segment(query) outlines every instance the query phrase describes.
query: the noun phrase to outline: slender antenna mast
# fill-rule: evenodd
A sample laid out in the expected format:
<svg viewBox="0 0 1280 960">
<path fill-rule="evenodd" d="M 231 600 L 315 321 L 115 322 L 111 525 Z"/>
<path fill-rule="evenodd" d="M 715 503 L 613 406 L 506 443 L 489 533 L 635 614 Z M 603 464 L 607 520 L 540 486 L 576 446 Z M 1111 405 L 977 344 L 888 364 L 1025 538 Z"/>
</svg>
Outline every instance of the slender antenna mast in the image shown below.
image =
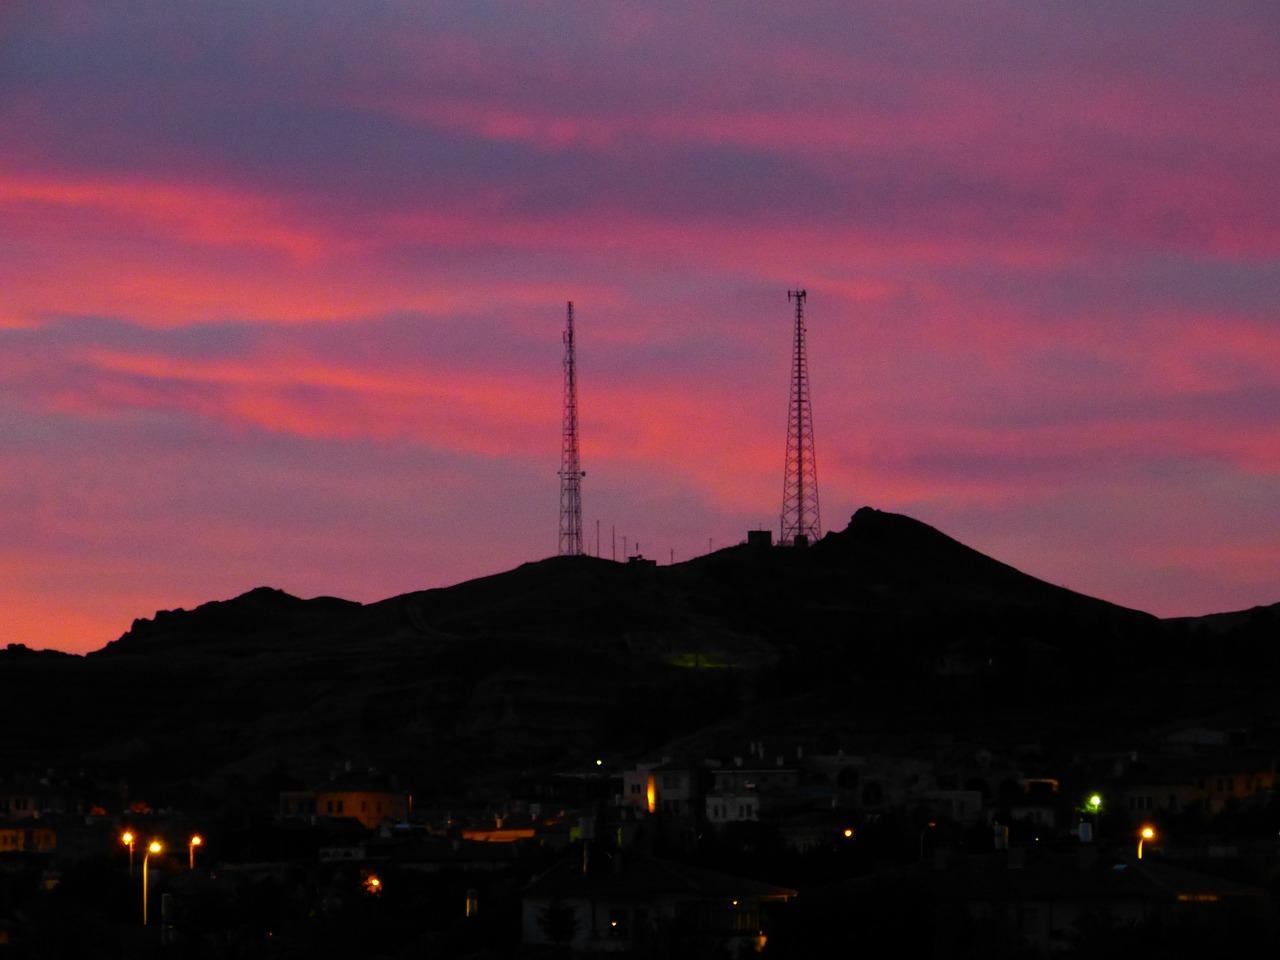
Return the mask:
<svg viewBox="0 0 1280 960">
<path fill-rule="evenodd" d="M 563 363 L 564 371 L 564 396 L 560 484 L 559 555 L 579 555 L 583 554 L 582 533 L 581 481 L 585 475 L 580 466 L 577 406 L 573 302 L 569 301 L 567 307 L 566 325 L 563 337 L 565 352 Z"/>
<path fill-rule="evenodd" d="M 820 539 L 821 531 L 811 408 L 805 342 L 803 312 L 806 290 L 788 290 L 788 302 L 795 300 L 795 320 L 794 347 L 789 408 L 780 537 L 782 543 L 802 544 Z"/>
</svg>

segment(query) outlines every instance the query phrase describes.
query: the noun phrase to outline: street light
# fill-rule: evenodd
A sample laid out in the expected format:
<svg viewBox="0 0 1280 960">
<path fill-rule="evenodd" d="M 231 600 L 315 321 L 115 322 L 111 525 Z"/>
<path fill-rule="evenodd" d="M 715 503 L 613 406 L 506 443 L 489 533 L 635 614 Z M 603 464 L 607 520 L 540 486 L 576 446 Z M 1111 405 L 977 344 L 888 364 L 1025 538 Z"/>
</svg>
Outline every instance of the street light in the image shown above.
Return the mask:
<svg viewBox="0 0 1280 960">
<path fill-rule="evenodd" d="M 146 854 L 144 855 L 143 870 L 143 925 L 147 924 L 148 918 L 147 893 L 148 895 L 147 867 L 149 856 L 154 853 L 160 853 L 162 849 L 162 845 L 157 841 L 153 840 L 149 845 Z"/>
<path fill-rule="evenodd" d="M 1078 837 L 1082 843 L 1092 842 L 1096 839 L 1095 835 L 1098 831 L 1100 816 L 1100 812 L 1103 802 L 1101 795 L 1097 793 L 1092 793 L 1085 799 L 1083 807 L 1078 808 L 1080 812 L 1084 813 L 1088 819 L 1081 818 L 1078 828 Z"/>
<path fill-rule="evenodd" d="M 190 838 L 189 845 L 189 859 L 190 869 L 194 871 L 194 856 L 195 848 L 203 843 L 202 837 L 198 835 L 194 835 Z"/>
<path fill-rule="evenodd" d="M 121 837 L 121 842 L 128 846 L 129 854 L 129 865 L 130 877 L 133 877 L 133 856 L 136 837 L 130 831 L 126 831 Z"/>
<path fill-rule="evenodd" d="M 924 863 L 925 857 L 925 840 L 927 832 L 930 828 L 936 827 L 936 822 L 933 821 L 929 821 L 922 830 L 920 834 L 920 861 Z"/>
<path fill-rule="evenodd" d="M 1155 836 L 1155 832 L 1154 828 L 1148 825 L 1141 828 L 1137 849 L 1137 858 L 1141 860 L 1143 853 L 1143 847 L 1144 841 L 1152 840 Z"/>
</svg>

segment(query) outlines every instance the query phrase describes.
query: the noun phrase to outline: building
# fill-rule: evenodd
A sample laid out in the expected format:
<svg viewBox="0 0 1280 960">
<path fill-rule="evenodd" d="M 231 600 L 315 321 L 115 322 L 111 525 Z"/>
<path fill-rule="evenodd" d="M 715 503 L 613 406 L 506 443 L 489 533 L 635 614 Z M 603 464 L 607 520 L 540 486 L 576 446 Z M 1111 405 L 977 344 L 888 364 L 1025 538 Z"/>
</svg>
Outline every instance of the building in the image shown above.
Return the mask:
<svg viewBox="0 0 1280 960">
<path fill-rule="evenodd" d="M 345 770 L 336 774 L 326 783 L 311 790 L 280 793 L 279 815 L 283 817 L 313 820 L 318 817 L 355 819 L 368 829 L 375 829 L 385 820 L 398 821 L 408 819 L 411 812 L 411 799 L 408 792 L 398 787 L 394 778 L 372 773 L 354 773 Z"/>
<path fill-rule="evenodd" d="M 733 822 L 752 822 L 773 814 L 782 802 L 793 796 L 798 787 L 799 779 L 797 768 L 786 766 L 743 766 L 736 757 L 734 765 L 711 770 L 711 786 L 705 798 L 705 816 L 708 823 L 717 826 Z"/>
<path fill-rule="evenodd" d="M 703 798 L 702 769 L 695 764 L 682 764 L 665 759 L 659 763 L 645 763 L 622 774 L 622 805 L 676 819 L 693 819 L 700 815 Z"/>
<path fill-rule="evenodd" d="M 1115 790 L 1118 803 L 1135 818 L 1158 811 L 1169 813 L 1196 810 L 1208 815 L 1220 813 L 1231 803 L 1253 798 L 1269 797 L 1277 785 L 1277 760 L 1271 755 L 1224 754 L 1219 756 L 1161 757 L 1129 768 Z"/>
<path fill-rule="evenodd" d="M 942 956 L 948 946 L 963 943 L 970 954 L 1049 958 L 1068 954 L 1093 955 L 1088 946 L 1094 936 L 1114 950 L 1116 942 L 1132 946 L 1134 935 L 1174 937 L 1186 929 L 1232 929 L 1237 922 L 1266 913 L 1266 891 L 1172 865 L 1157 857 L 1117 861 L 1099 857 L 1091 847 L 1071 854 L 1039 853 L 1024 847 L 987 855 L 937 857 L 933 861 L 877 872 L 803 897 L 802 922 L 792 927 L 796 955 L 834 956 L 854 946 L 870 954 Z"/>
<path fill-rule="evenodd" d="M 60 782 L 49 776 L 40 778 L 19 775 L 0 778 L 0 817 L 16 820 L 61 814 L 84 815 L 89 811 L 90 807 L 81 790 L 67 782 Z"/>
<path fill-rule="evenodd" d="M 12 822 L 0 822 L 0 854 L 25 852 L 30 853 L 48 853 L 53 851 L 57 844 L 57 835 L 55 830 L 48 826 L 30 822 L 16 823 Z"/>
<path fill-rule="evenodd" d="M 621 804 L 641 811 L 652 813 L 656 811 L 656 780 L 652 772 L 656 764 L 643 764 L 622 773 L 622 787 Z"/>
<path fill-rule="evenodd" d="M 529 947 L 560 945 L 576 955 L 626 951 L 678 938 L 691 949 L 690 955 L 739 955 L 762 948 L 769 931 L 769 908 L 786 902 L 797 895 L 793 890 L 650 857 L 627 857 L 617 850 L 611 860 L 585 872 L 580 859 L 565 860 L 532 882 L 522 893 L 522 941 Z"/>
</svg>

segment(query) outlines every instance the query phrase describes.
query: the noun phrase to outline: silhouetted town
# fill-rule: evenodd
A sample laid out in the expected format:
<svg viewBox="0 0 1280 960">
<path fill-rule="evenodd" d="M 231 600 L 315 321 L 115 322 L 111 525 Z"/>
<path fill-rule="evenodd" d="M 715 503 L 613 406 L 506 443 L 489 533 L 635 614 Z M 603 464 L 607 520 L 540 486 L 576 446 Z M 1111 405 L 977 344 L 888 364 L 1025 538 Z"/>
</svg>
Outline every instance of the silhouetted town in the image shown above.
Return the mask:
<svg viewBox="0 0 1280 960">
<path fill-rule="evenodd" d="M 1038 582 L 907 518 L 864 509 L 845 529 L 808 546 L 774 546 L 766 536 L 672 567 L 559 556 L 496 577 L 365 606 L 332 599 L 304 601 L 270 590 L 140 621 L 122 639 L 83 659 L 13 646 L 0 654 L 0 694 L 10 707 L 0 780 L 0 957 L 809 957 L 873 954 L 918 957 L 1201 956 L 1277 944 L 1280 724 L 1272 705 L 1280 607 L 1166 622 Z"/>
</svg>

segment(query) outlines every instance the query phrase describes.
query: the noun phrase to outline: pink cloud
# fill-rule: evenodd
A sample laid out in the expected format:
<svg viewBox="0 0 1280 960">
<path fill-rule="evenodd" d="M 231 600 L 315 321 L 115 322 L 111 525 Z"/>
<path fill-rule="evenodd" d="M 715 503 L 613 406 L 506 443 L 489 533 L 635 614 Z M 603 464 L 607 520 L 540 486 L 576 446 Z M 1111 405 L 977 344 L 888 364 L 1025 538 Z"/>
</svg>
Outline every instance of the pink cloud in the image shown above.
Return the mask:
<svg viewBox="0 0 1280 960">
<path fill-rule="evenodd" d="M 73 212 L 76 220 L 90 220 L 104 233 L 149 229 L 181 244 L 243 247 L 282 253 L 299 260 L 312 260 L 327 248 L 319 238 L 282 223 L 278 203 L 264 198 L 253 199 L 205 187 L 177 186 L 143 182 L 109 182 L 55 178 L 35 178 L 0 174 L 0 208 L 11 207 L 31 211 L 28 221 L 36 225 L 59 220 L 62 211 Z"/>
<path fill-rule="evenodd" d="M 201 12 L 164 3 L 10 14 L 0 113 L 0 380 L 7 386 L 0 454 L 12 504 L 45 490 L 33 511 L 65 540 L 45 552 L 34 528 L 15 529 L 10 548 L 65 580 L 25 588 L 44 603 L 143 544 L 166 558 L 94 587 L 103 611 L 150 578 L 136 608 L 207 600 L 296 569 L 302 587 L 371 599 L 415 585 L 358 526 L 414 551 L 384 517 L 424 517 L 417 539 L 441 544 L 442 561 L 414 552 L 413 569 L 443 582 L 549 552 L 559 424 L 559 331 L 565 299 L 579 303 L 583 447 L 594 510 L 643 538 L 687 551 L 731 540 L 778 509 L 791 318 L 782 293 L 795 282 L 807 286 L 820 485 L 829 528 L 862 503 L 908 510 L 1057 576 L 1170 609 L 1192 596 L 1271 599 L 1255 570 L 1274 556 L 1246 536 L 1239 517 L 1260 515 L 1277 472 L 1277 198 L 1275 20 L 1251 10 L 1025 6 L 753 5 L 748 12 L 655 3 L 639 9 L 552 5 L 498 15 L 484 4 L 436 9 L 285 1 Z M 204 465 L 155 499 L 153 477 L 133 462 Z M 1195 509 L 1211 518 L 1182 551 L 1176 518 Z M 502 517 L 471 530 L 454 516 Z M 201 492 L 203 475 L 222 472 L 217 492 Z M 111 490 L 76 486 L 109 475 Z"/>
</svg>

